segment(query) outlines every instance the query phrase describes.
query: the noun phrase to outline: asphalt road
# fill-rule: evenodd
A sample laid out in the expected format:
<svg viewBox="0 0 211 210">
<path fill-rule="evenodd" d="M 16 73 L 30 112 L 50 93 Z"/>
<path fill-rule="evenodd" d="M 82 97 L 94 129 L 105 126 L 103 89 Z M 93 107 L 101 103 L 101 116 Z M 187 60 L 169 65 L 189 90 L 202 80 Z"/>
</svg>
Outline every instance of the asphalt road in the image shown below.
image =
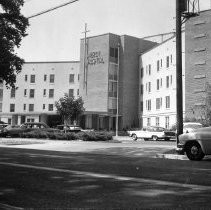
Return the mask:
<svg viewBox="0 0 211 210">
<path fill-rule="evenodd" d="M 98 146 L 102 143 L 93 144 L 82 142 L 76 145 L 83 145 L 84 149 L 68 151 L 49 151 L 32 149 L 10 148 L 0 148 L 0 209 L 85 209 L 182 209 L 186 208 L 193 209 L 210 209 L 211 203 L 211 159 L 209 158 L 199 162 L 193 162 L 186 160 L 172 160 L 155 158 L 154 154 L 164 150 L 159 145 L 165 146 L 169 143 L 157 143 L 158 147 L 155 146 L 153 142 L 145 143 L 140 142 L 120 144 L 104 143 L 105 146 Z"/>
</svg>

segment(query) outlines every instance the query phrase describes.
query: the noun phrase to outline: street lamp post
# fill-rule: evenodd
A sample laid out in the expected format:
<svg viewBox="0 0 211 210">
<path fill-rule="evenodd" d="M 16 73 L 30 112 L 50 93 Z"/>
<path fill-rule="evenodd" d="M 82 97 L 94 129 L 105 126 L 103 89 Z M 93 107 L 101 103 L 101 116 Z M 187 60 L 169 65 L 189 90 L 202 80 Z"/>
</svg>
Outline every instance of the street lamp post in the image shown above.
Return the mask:
<svg viewBox="0 0 211 210">
<path fill-rule="evenodd" d="M 118 135 L 118 131 L 119 117 L 119 77 L 120 63 L 120 45 L 118 42 L 118 55 L 117 70 L 117 104 L 116 119 L 116 138 Z"/>
</svg>

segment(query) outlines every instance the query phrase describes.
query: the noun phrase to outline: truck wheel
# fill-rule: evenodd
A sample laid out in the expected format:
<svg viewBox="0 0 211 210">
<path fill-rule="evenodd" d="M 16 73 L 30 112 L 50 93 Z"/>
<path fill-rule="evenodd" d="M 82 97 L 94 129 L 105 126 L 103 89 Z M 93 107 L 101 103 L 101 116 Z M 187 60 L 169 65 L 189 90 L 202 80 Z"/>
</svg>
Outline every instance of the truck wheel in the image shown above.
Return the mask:
<svg viewBox="0 0 211 210">
<path fill-rule="evenodd" d="M 196 142 L 191 142 L 193 143 L 188 144 L 185 151 L 186 151 L 186 154 L 189 159 L 189 160 L 198 161 L 199 161 L 203 159 L 205 155 L 202 150 L 200 145 Z"/>
<path fill-rule="evenodd" d="M 137 140 L 137 136 L 138 135 L 134 134 L 133 133 L 132 138 L 135 142 Z"/>
</svg>

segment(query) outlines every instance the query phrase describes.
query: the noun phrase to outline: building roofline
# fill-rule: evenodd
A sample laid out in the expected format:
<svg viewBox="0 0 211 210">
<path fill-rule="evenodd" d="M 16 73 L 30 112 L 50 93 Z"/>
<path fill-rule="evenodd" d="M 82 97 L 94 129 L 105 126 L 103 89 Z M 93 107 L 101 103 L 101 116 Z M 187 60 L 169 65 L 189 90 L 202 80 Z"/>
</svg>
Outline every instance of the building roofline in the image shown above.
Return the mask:
<svg viewBox="0 0 211 210">
<path fill-rule="evenodd" d="M 27 61 L 23 63 L 26 64 L 32 64 L 35 63 L 33 64 L 38 63 L 44 63 L 42 64 L 49 63 L 78 63 L 81 61 Z"/>
<path fill-rule="evenodd" d="M 140 54 L 141 55 L 143 55 L 152 50 L 158 47 L 167 42 L 176 37 L 174 34 L 173 36 L 164 41 L 160 43 L 159 43 L 146 51 Z"/>
<path fill-rule="evenodd" d="M 115 34 L 108 32 L 110 33 L 106 33 L 92 36 L 88 36 L 87 38 L 93 38 L 103 36 L 110 35 L 121 36 L 116 34 Z M 84 38 L 79 39 L 82 40 L 84 40 Z"/>
</svg>

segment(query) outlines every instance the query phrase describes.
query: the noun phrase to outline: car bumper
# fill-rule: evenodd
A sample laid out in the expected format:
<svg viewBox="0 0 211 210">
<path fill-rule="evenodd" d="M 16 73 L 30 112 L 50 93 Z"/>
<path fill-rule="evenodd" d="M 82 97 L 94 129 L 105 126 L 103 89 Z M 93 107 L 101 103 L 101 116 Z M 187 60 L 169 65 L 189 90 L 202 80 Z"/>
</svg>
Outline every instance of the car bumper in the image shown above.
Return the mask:
<svg viewBox="0 0 211 210">
<path fill-rule="evenodd" d="M 179 143 L 178 145 L 177 143 L 177 146 L 176 151 L 180 154 L 184 154 L 185 150 L 184 149 L 184 144 Z"/>
</svg>

